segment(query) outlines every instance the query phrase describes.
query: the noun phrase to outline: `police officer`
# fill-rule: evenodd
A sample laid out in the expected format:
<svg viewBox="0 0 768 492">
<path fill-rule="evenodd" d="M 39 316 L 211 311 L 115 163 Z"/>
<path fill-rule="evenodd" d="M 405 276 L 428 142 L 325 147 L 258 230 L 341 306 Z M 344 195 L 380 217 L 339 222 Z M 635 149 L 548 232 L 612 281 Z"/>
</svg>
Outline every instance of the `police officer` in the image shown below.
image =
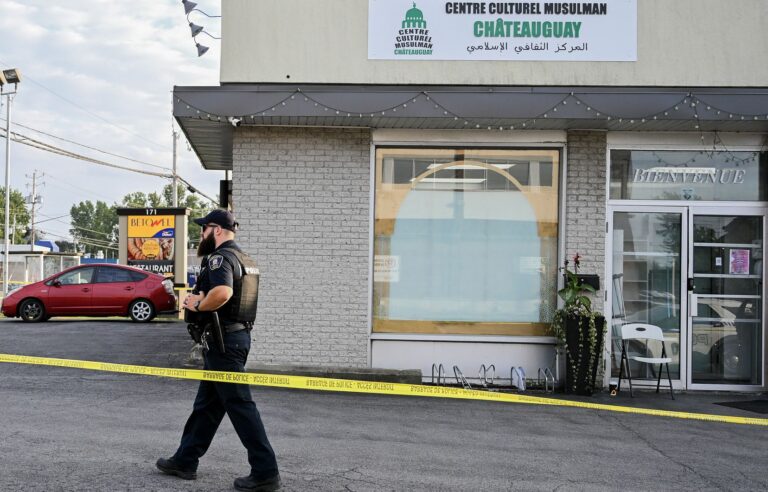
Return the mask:
<svg viewBox="0 0 768 492">
<path fill-rule="evenodd" d="M 202 229 L 198 255 L 204 257 L 195 290 L 200 292 L 187 295 L 183 307 L 204 320 L 207 312 L 218 313 L 225 350 L 222 354 L 216 342 L 210 339 L 211 324 L 203 323 L 208 348 L 204 350 L 204 369 L 212 370 L 243 372 L 251 342 L 250 331 L 255 318 L 258 282 L 258 271 L 254 263 L 234 242 L 237 223 L 231 212 L 219 209 L 195 221 Z M 247 385 L 201 381 L 191 414 L 185 425 L 179 448 L 171 458 L 157 460 L 157 466 L 162 472 L 189 480 L 195 479 L 199 458 L 205 454 L 225 413 L 228 415 L 241 441 L 247 450 L 251 473 L 234 481 L 235 489 L 245 491 L 271 491 L 280 489 L 280 479 L 275 454 L 269 442 L 260 416 Z"/>
</svg>

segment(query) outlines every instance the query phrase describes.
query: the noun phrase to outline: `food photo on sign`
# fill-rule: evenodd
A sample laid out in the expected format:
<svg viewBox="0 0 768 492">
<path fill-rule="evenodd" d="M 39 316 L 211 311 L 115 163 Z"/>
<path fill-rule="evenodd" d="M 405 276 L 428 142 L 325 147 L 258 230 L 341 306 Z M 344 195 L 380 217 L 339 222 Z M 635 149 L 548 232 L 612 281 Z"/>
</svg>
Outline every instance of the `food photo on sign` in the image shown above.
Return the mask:
<svg viewBox="0 0 768 492">
<path fill-rule="evenodd" d="M 174 238 L 128 238 L 128 260 L 172 260 L 174 252 Z"/>
<path fill-rule="evenodd" d="M 154 273 L 158 273 L 170 277 L 174 275 L 175 231 L 175 216 L 128 216 L 127 255 L 128 264 Z"/>
</svg>

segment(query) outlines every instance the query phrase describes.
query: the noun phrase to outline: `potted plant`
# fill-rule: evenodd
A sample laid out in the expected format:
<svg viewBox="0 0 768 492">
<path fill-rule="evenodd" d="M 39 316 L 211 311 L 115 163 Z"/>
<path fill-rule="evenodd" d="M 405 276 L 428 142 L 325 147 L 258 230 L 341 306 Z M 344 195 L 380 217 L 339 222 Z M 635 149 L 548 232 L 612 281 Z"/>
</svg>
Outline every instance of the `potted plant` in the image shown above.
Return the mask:
<svg viewBox="0 0 768 492">
<path fill-rule="evenodd" d="M 558 340 L 558 345 L 564 349 L 566 358 L 566 378 L 565 391 L 582 395 L 592 395 L 598 368 L 601 362 L 605 331 L 605 319 L 600 312 L 592 311 L 591 300 L 586 294 L 595 292 L 595 288 L 588 284 L 582 283 L 578 274 L 581 257 L 577 254 L 573 257 L 574 271 L 568 268 L 569 263 L 566 258 L 562 269 L 565 279 L 565 287 L 557 292 L 564 306 L 556 311 L 552 323 L 552 331 Z"/>
</svg>

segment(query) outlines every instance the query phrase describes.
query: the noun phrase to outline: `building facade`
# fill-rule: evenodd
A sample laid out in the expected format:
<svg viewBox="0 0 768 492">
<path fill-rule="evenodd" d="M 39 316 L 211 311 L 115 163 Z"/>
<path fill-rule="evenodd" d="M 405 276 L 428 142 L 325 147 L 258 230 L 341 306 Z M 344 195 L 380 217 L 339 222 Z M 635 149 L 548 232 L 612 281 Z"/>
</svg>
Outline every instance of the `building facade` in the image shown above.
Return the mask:
<svg viewBox="0 0 768 492">
<path fill-rule="evenodd" d="M 516 365 L 530 373 L 559 366 L 549 326 L 557 305 L 563 260 L 579 253 L 582 271 L 601 277 L 592 305 L 608 317 L 604 383 L 617 376 L 619 326 L 632 321 L 660 325 L 673 358 L 672 377 L 677 388 L 761 391 L 766 386 L 764 296 L 768 153 L 768 65 L 768 36 L 759 21 L 768 14 L 766 2 L 745 0 L 738 10 L 719 0 L 502 3 L 374 0 L 276 1 L 223 0 L 221 86 L 174 88 L 174 114 L 206 169 L 232 170 L 233 205 L 241 225 L 239 240 L 260 262 L 262 285 L 253 359 L 263 364 L 420 369 L 427 380 L 434 364 L 460 368 L 467 376 L 492 363 L 503 378 Z M 658 347 L 641 345 L 632 350 L 658 352 Z"/>
</svg>

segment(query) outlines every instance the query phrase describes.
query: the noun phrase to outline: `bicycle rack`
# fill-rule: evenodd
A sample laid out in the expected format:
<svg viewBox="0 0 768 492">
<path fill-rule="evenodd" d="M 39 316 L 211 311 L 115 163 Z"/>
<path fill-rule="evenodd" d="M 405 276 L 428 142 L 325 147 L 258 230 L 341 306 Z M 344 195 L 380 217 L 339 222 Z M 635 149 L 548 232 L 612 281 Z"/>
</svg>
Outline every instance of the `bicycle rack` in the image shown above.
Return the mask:
<svg viewBox="0 0 768 492">
<path fill-rule="evenodd" d="M 542 374 L 543 376 L 544 386 L 545 393 L 549 393 L 554 392 L 555 384 L 555 380 L 554 376 L 551 371 L 548 367 L 538 368 L 538 384 L 541 385 L 542 383 Z"/>
<path fill-rule="evenodd" d="M 526 385 L 525 372 L 522 366 L 516 367 L 512 365 L 510 372 L 510 384 L 517 387 L 518 391 L 522 392 L 526 390 Z M 518 376 L 516 381 L 515 376 Z M 514 383 L 517 382 L 517 384 Z"/>
<path fill-rule="evenodd" d="M 488 384 L 494 385 L 495 373 L 496 368 L 494 364 L 490 364 L 490 365 L 486 367 L 485 364 L 482 364 L 479 370 L 478 374 L 478 378 L 483 386 L 488 389 Z M 490 370 L 491 372 L 490 382 L 489 383 L 487 375 Z"/>
<path fill-rule="evenodd" d="M 457 384 L 461 384 L 464 389 L 472 389 L 471 385 L 463 375 L 461 371 L 457 365 L 454 365 L 453 368 L 454 373 L 457 383 Z"/>
<path fill-rule="evenodd" d="M 441 383 L 441 381 L 445 384 L 445 370 L 444 365 L 440 362 L 439 366 L 433 362 L 432 366 L 431 383 L 435 385 L 435 376 L 437 372 L 437 383 L 438 387 Z"/>
</svg>

